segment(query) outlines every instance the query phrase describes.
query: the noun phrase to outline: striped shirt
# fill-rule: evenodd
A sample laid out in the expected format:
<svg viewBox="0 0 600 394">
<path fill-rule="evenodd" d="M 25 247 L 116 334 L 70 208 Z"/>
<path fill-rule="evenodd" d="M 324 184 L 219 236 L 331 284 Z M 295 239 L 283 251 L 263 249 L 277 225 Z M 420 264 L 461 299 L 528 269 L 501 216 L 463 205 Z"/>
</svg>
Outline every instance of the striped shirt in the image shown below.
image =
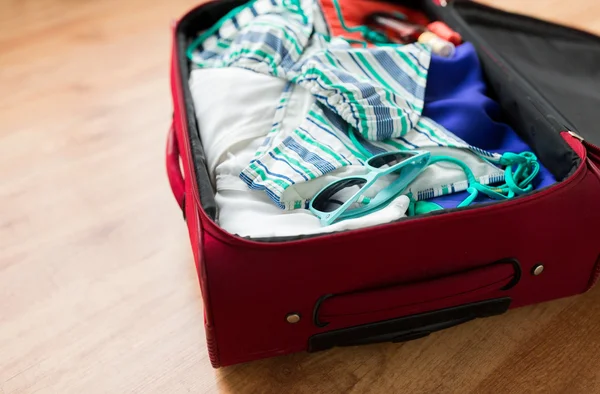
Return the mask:
<svg viewBox="0 0 600 394">
<path fill-rule="evenodd" d="M 366 156 L 392 150 L 420 149 L 430 147 L 443 147 L 469 150 L 478 156 L 494 162 L 500 157 L 469 145 L 432 120 L 422 116 L 427 75 L 431 54 L 429 48 L 422 44 L 360 48 L 352 48 L 342 39 L 329 37 L 315 29 L 314 19 L 320 11 L 316 0 L 255 0 L 222 24 L 216 33 L 206 39 L 199 51 L 194 52 L 192 59 L 199 67 L 238 67 L 284 79 L 289 82 L 282 93 L 272 126 L 256 155 L 240 175 L 251 189 L 264 191 L 280 207 L 286 209 L 305 208 L 309 199 L 299 199 L 295 193 L 285 193 L 298 183 L 307 182 L 346 166 L 361 165 Z M 290 97 L 297 86 L 309 91 L 316 100 L 303 122 L 292 130 L 282 130 L 281 125 Z M 415 192 L 417 198 L 432 197 L 465 189 L 458 180 L 456 185 L 446 183 Z M 481 180 L 485 183 L 503 176 L 500 169 L 490 164 L 489 171 Z"/>
</svg>

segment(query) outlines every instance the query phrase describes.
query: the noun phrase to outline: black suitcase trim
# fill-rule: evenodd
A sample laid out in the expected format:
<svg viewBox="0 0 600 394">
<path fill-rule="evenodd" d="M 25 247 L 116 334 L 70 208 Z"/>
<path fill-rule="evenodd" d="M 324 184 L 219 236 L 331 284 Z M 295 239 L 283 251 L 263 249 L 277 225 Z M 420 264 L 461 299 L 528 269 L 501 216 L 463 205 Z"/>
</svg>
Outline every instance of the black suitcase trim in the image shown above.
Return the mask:
<svg viewBox="0 0 600 394">
<path fill-rule="evenodd" d="M 509 309 L 512 299 L 507 297 L 463 305 L 406 317 L 368 324 L 328 332 L 311 336 L 308 342 L 308 351 L 313 352 L 325 350 L 336 347 L 352 346 L 385 342 L 398 343 L 425 337 L 434 332 L 459 325 L 476 319 L 503 314 Z"/>
</svg>

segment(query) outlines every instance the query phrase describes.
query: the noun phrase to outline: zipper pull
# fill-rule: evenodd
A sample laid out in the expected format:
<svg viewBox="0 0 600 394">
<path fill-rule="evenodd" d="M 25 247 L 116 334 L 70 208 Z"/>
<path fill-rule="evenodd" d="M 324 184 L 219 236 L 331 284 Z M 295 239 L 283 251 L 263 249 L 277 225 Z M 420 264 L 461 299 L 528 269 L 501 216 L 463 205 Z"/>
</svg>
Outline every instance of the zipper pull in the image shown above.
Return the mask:
<svg viewBox="0 0 600 394">
<path fill-rule="evenodd" d="M 574 138 L 582 142 L 584 142 L 585 141 L 583 137 L 576 133 L 570 130 L 566 130 L 568 134 L 569 134 Z"/>
</svg>

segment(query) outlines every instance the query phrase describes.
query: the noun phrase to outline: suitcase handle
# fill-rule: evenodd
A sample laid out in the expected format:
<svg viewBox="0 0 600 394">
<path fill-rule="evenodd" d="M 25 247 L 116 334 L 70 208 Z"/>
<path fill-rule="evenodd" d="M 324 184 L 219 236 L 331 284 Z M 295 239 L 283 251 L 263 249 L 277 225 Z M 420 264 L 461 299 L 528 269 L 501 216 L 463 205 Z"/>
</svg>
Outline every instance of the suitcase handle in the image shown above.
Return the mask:
<svg viewBox="0 0 600 394">
<path fill-rule="evenodd" d="M 327 294 L 318 299 L 313 310 L 313 324 L 318 327 L 324 327 L 332 323 L 338 326 L 352 326 L 358 321 L 370 320 L 375 321 L 397 316 L 409 315 L 424 310 L 462 304 L 473 300 L 489 298 L 490 295 L 497 295 L 499 291 L 504 291 L 514 287 L 521 279 L 521 268 L 517 259 L 507 258 L 485 266 L 431 280 L 399 284 L 381 288 L 361 290 L 337 294 Z"/>
<path fill-rule="evenodd" d="M 185 184 L 184 179 L 180 165 L 180 154 L 177 136 L 174 124 L 172 124 L 169 130 L 166 147 L 166 169 L 171 189 L 176 201 L 184 213 L 185 214 L 184 206 L 185 200 Z"/>
<path fill-rule="evenodd" d="M 510 297 L 505 297 L 463 305 L 410 316 L 326 332 L 309 337 L 308 351 L 313 352 L 325 350 L 335 347 L 352 346 L 385 342 L 399 343 L 426 337 L 432 333 L 462 324 L 476 319 L 499 315 L 506 312 L 512 303 Z"/>
</svg>

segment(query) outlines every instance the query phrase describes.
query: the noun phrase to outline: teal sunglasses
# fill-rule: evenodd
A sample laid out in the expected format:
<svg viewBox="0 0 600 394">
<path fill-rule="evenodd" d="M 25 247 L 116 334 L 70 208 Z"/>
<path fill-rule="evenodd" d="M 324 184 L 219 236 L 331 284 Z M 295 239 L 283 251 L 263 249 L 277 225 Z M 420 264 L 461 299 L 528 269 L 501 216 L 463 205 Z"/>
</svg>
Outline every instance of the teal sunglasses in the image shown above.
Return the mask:
<svg viewBox="0 0 600 394">
<path fill-rule="evenodd" d="M 361 217 L 384 208 L 396 197 L 401 194 L 416 177 L 428 166 L 430 159 L 430 153 L 425 151 L 395 151 L 382 153 L 372 157 L 366 161 L 365 166 L 369 171 L 366 175 L 344 177 L 329 184 L 319 191 L 311 201 L 309 208 L 314 215 L 319 218 L 323 226 L 329 225 L 339 220 Z M 364 192 L 372 186 L 381 177 L 395 172 L 399 177 L 372 198 L 365 197 Z"/>
</svg>

